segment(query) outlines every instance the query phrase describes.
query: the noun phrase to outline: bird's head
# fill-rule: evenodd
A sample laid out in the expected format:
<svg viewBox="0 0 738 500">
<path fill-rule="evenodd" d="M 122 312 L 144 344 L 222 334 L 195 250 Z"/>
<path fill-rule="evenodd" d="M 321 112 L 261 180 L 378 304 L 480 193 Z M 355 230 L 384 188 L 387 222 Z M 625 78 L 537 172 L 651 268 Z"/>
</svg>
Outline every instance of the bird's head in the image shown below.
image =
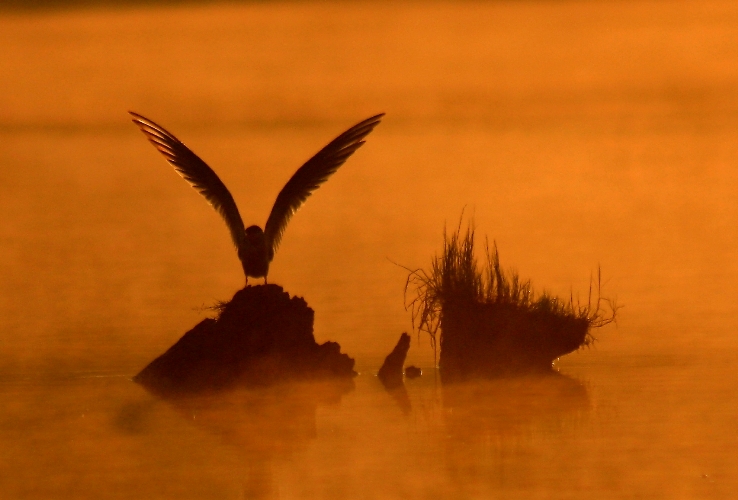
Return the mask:
<svg viewBox="0 0 738 500">
<path fill-rule="evenodd" d="M 253 225 L 245 229 L 245 235 L 246 239 L 250 244 L 255 246 L 264 242 L 264 232 L 259 226 Z"/>
</svg>

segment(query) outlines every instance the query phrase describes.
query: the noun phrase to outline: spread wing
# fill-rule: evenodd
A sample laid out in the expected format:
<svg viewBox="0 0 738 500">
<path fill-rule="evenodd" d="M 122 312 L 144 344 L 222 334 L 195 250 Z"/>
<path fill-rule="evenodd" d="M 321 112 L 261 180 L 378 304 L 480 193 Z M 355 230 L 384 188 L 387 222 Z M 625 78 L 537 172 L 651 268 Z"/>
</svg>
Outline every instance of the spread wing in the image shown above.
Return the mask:
<svg viewBox="0 0 738 500">
<path fill-rule="evenodd" d="M 364 138 L 379 124 L 384 113 L 369 118 L 352 127 L 332 141 L 297 170 L 278 195 L 265 226 L 265 236 L 271 259 L 279 246 L 282 236 L 291 217 L 301 206 L 311 194 L 315 190 L 323 183 L 364 143 Z"/>
<path fill-rule="evenodd" d="M 156 123 L 136 113 L 129 111 L 134 123 L 138 126 L 157 150 L 163 154 L 167 161 L 174 169 L 182 177 L 208 201 L 223 218 L 230 231 L 232 240 L 238 250 L 244 237 L 244 225 L 236 205 L 229 191 L 211 168 L 174 136 Z"/>
</svg>

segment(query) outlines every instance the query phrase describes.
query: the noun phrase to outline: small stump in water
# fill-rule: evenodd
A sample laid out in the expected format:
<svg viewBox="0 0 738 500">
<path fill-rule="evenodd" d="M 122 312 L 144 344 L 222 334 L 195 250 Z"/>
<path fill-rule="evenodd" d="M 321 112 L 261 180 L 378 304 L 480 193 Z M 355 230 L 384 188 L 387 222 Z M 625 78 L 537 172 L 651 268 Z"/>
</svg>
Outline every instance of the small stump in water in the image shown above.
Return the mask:
<svg viewBox="0 0 738 500">
<path fill-rule="evenodd" d="M 461 380 L 476 376 L 496 376 L 529 371 L 550 371 L 554 360 L 594 341 L 589 331 L 614 321 L 617 309 L 616 302 L 601 298 L 600 276 L 596 282 L 596 298 L 592 297 L 592 284 L 586 306 L 572 300 L 565 302 L 546 293 L 535 294 L 530 281 L 522 281 L 514 271 L 506 272 L 501 269 L 496 245 L 486 251 L 486 268 L 480 270 L 474 255 L 474 230 L 471 223 L 464 236 L 460 236 L 460 227 L 448 237 L 444 231 L 444 246 L 442 255 L 434 258 L 430 271 L 413 270 L 408 278 L 408 285 L 415 285 L 415 296 L 409 304 L 419 328 L 430 334 L 432 346 L 436 347 L 436 334 L 440 329 L 440 347 L 439 370 L 443 382 Z"/>
<path fill-rule="evenodd" d="M 403 367 L 410 345 L 410 336 L 406 333 L 402 333 L 401 336 L 392 352 L 387 356 L 377 375 L 385 387 L 389 389 L 401 386 L 403 382 Z"/>
<path fill-rule="evenodd" d="M 239 385 L 265 385 L 287 379 L 309 379 L 325 377 L 349 378 L 355 376 L 353 359 L 341 352 L 338 343 L 329 342 L 319 345 L 315 342 L 313 331 L 314 312 L 302 298 L 292 297 L 277 285 L 267 284 L 247 287 L 237 292 L 231 301 L 223 305 L 217 319 L 208 318 L 199 323 L 168 350 L 146 367 L 133 379 L 155 392 L 166 393 L 190 392 Z"/>
</svg>

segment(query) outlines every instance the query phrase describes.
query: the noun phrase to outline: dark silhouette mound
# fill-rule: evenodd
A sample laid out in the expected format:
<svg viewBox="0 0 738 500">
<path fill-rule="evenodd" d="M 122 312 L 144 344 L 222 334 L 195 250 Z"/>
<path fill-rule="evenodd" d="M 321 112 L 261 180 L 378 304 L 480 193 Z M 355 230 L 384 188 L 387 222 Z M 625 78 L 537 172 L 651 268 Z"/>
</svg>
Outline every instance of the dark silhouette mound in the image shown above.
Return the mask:
<svg viewBox="0 0 738 500">
<path fill-rule="evenodd" d="M 152 391 L 165 394 L 194 392 L 236 386 L 269 385 L 280 380 L 354 377 L 354 360 L 340 352 L 340 345 L 334 342 L 316 343 L 313 334 L 314 312 L 302 298 L 291 297 L 278 285 L 268 284 L 247 287 L 237 292 L 231 301 L 222 306 L 218 319 L 205 319 L 184 335 L 179 341 L 140 372 L 134 379 Z"/>
<path fill-rule="evenodd" d="M 444 230 L 444 245 L 442 253 L 434 258 L 428 271 L 420 269 L 410 273 L 407 284 L 415 287 L 415 297 L 408 303 L 419 329 L 428 332 L 435 350 L 437 334 L 440 330 L 440 347 L 439 370 L 443 383 L 477 377 L 493 377 L 523 372 L 550 371 L 553 360 L 594 342 L 591 330 L 614 322 L 618 307 L 615 301 L 601 296 L 601 275 L 590 282 L 590 290 L 586 304 L 575 302 L 573 294 L 567 302 L 545 292 L 535 293 L 531 281 L 521 279 L 516 272 L 502 270 L 496 245 L 486 247 L 486 260 L 484 267 L 479 267 L 475 256 L 473 222 L 468 226 L 465 235 L 461 234 L 461 222 L 456 231 L 448 236 Z"/>
<path fill-rule="evenodd" d="M 442 312 L 442 328 L 439 370 L 443 381 L 453 381 L 480 376 L 484 377 L 504 375 L 526 371 L 550 371 L 554 360 L 578 349 L 585 344 L 590 325 L 587 318 L 559 314 L 549 311 L 533 311 L 521 308 L 513 304 L 483 303 L 446 303 Z"/>
</svg>

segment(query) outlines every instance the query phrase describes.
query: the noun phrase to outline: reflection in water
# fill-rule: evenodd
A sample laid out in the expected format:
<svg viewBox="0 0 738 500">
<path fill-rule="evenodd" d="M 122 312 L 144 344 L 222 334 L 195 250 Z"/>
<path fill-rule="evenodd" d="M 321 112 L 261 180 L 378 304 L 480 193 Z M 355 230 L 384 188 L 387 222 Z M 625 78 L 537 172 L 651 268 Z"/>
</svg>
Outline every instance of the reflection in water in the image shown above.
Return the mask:
<svg viewBox="0 0 738 500">
<path fill-rule="evenodd" d="M 146 400 L 126 403 L 121 407 L 114 420 L 115 427 L 127 434 L 135 435 L 144 433 L 147 429 L 149 416 L 157 403 L 157 400 Z"/>
<path fill-rule="evenodd" d="M 443 401 L 443 427 L 446 434 L 444 456 L 449 478 L 461 492 L 466 492 L 468 496 L 479 495 L 479 491 L 474 490 L 482 485 L 492 485 L 498 488 L 516 487 L 514 483 L 526 480 L 518 469 L 514 473 L 505 466 L 512 461 L 526 464 L 526 455 L 531 452 L 526 445 L 537 433 L 549 435 L 570 423 L 576 425 L 580 416 L 591 408 L 588 391 L 580 382 L 557 372 L 547 374 L 473 381 L 468 383 L 446 384 L 442 387 Z"/>
<path fill-rule="evenodd" d="M 220 391 L 204 394 L 164 398 L 187 422 L 219 437 L 222 442 L 235 449 L 240 459 L 244 498 L 276 498 L 275 482 L 272 469 L 275 461 L 283 460 L 306 448 L 311 440 L 316 439 L 316 410 L 321 406 L 338 404 L 343 396 L 354 389 L 353 379 L 339 379 L 316 382 L 286 383 L 268 387 Z M 146 410 L 145 405 L 129 406 L 122 408 L 120 422 L 124 422 L 128 429 L 136 429 Z"/>
<path fill-rule="evenodd" d="M 590 408 L 588 391 L 579 381 L 553 371 L 547 374 L 473 381 L 468 383 L 448 384 L 442 386 L 443 404 L 449 418 L 447 424 L 451 434 L 463 433 L 496 434 L 513 434 L 532 425 L 558 422 L 577 412 Z"/>
<path fill-rule="evenodd" d="M 389 394 L 399 407 L 403 414 L 408 415 L 412 412 L 412 405 L 407 389 L 404 384 L 402 384 L 390 387 L 383 383 L 384 386 L 388 394 Z"/>
</svg>

